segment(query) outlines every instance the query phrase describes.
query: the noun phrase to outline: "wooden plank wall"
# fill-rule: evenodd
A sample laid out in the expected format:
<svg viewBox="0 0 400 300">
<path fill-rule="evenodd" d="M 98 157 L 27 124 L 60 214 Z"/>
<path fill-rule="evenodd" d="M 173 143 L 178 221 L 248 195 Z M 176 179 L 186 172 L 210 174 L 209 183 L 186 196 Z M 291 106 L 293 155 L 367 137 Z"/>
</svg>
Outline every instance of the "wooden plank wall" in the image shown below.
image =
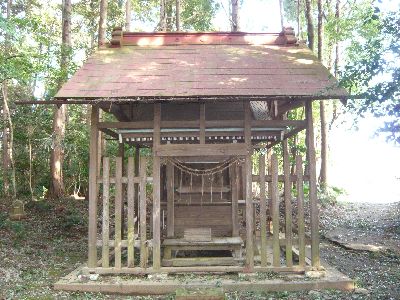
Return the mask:
<svg viewBox="0 0 400 300">
<path fill-rule="evenodd" d="M 143 269 L 147 267 L 148 255 L 148 248 L 147 231 L 148 223 L 146 219 L 146 189 L 147 177 L 146 173 L 147 161 L 146 157 L 140 157 L 139 175 L 135 170 L 135 166 L 134 157 L 128 157 L 127 170 L 127 176 L 123 176 L 124 161 L 121 157 L 117 157 L 113 160 L 108 157 L 103 157 L 102 176 L 97 178 L 97 184 L 102 185 L 102 217 L 101 240 L 97 240 L 97 247 L 101 247 L 101 258 L 96 265 L 101 268 L 111 268 L 117 271 L 127 267 L 132 268 L 136 267 Z M 138 185 L 139 191 L 139 202 L 137 202 L 138 208 L 135 214 L 135 185 Z M 139 254 L 140 260 L 135 262 L 135 247 L 139 249 Z M 125 218 L 122 212 L 124 207 L 125 199 L 127 204 L 127 214 Z M 114 218 L 110 212 L 110 207 L 114 207 Z M 127 228 L 127 231 L 122 229 Z"/>
</svg>

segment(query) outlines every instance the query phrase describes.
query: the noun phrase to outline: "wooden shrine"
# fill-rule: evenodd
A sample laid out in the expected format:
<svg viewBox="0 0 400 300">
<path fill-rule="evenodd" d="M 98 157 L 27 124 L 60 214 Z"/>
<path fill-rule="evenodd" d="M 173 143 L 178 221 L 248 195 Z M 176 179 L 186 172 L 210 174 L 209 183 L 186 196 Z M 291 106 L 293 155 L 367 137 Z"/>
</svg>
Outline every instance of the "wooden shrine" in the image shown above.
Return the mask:
<svg viewBox="0 0 400 300">
<path fill-rule="evenodd" d="M 292 29 L 285 29 L 278 34 L 254 33 L 130 33 L 116 29 L 109 45 L 94 53 L 56 95 L 57 104 L 89 104 L 91 108 L 89 201 L 89 234 L 88 263 L 84 271 L 102 274 L 134 274 L 200 272 L 255 272 L 272 271 L 297 273 L 320 268 L 316 171 L 312 109 L 313 100 L 345 99 L 347 94 L 307 47 L 297 42 Z M 290 157 L 288 139 L 306 130 L 307 172 L 304 172 L 305 162 L 300 156 Z M 99 133 L 118 142 L 120 151 L 113 156 L 100 156 Z M 304 119 L 287 120 L 287 112 L 304 106 Z M 278 144 L 282 145 L 282 156 L 271 150 Z M 309 220 L 305 219 L 304 209 L 309 205 L 311 215 Z M 305 181 L 309 186 L 309 194 L 306 200 L 303 188 Z M 310 224 L 310 237 L 306 235 L 306 224 Z M 290 162 L 295 162 L 295 172 L 291 173 Z M 311 250 L 311 260 L 307 259 L 308 244 Z M 150 157 L 139 149 L 149 149 Z M 99 119 L 100 109 L 107 113 Z M 259 151 L 258 160 L 251 156 Z M 295 202 L 297 209 L 295 213 L 292 208 Z"/>
</svg>

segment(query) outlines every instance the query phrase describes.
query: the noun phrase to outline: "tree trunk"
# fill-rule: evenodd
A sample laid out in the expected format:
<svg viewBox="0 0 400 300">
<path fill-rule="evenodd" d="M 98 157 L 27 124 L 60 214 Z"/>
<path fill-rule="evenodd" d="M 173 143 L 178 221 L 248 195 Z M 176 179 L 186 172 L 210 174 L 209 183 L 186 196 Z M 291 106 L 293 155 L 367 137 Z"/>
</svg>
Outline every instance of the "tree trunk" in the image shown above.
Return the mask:
<svg viewBox="0 0 400 300">
<path fill-rule="evenodd" d="M 240 30 L 239 23 L 239 0 L 231 0 L 231 31 L 234 32 L 238 31 Z"/>
<path fill-rule="evenodd" d="M 301 7 L 300 4 L 300 0 L 297 0 L 297 17 L 296 15 L 297 23 L 297 37 L 300 37 L 301 35 L 300 17 L 300 11 Z"/>
<path fill-rule="evenodd" d="M 127 31 L 131 31 L 131 0 L 126 0 L 126 9 L 125 26 L 125 30 Z"/>
<path fill-rule="evenodd" d="M 320 115 L 321 137 L 321 162 L 319 179 L 319 183 L 322 188 L 326 187 L 327 183 L 328 154 L 328 148 L 327 135 L 328 137 L 327 126 L 325 108 L 325 104 L 323 100 L 320 103 Z M 323 11 L 321 0 L 317 0 L 318 14 L 318 58 L 322 63 L 322 56 L 323 26 L 322 19 Z"/>
<path fill-rule="evenodd" d="M 104 46 L 106 42 L 105 40 L 107 24 L 106 25 L 107 18 L 108 0 L 101 0 L 100 3 L 100 15 L 98 33 L 98 47 L 100 47 Z"/>
<path fill-rule="evenodd" d="M 161 31 L 165 31 L 167 30 L 166 13 L 166 1 L 164 0 L 160 0 L 160 23 L 159 27 Z"/>
<path fill-rule="evenodd" d="M 336 0 L 336 5 L 335 18 L 337 23 L 336 24 L 336 45 L 335 54 L 334 73 L 334 74 L 337 79 L 338 74 L 339 64 L 339 49 L 340 51 L 339 44 L 339 27 L 340 9 L 340 0 Z"/>
<path fill-rule="evenodd" d="M 4 189 L 4 193 L 6 197 L 11 197 L 16 198 L 16 188 L 15 171 L 13 157 L 13 126 L 9 107 L 8 90 L 7 80 L 4 80 L 1 85 L 3 98 L 3 136 L 2 145 L 3 149 L 2 158 L 3 175 Z M 12 0 L 8 0 L 6 10 L 6 18 L 7 20 L 11 18 L 11 8 L 13 4 Z M 5 47 L 4 48 L 6 53 L 10 52 L 8 39 L 10 38 L 7 33 L 4 38 Z M 10 190 L 10 178 L 12 185 L 12 196 Z"/>
<path fill-rule="evenodd" d="M 51 186 L 50 184 L 50 196 L 54 198 L 58 198 L 65 195 L 65 190 L 63 176 L 64 149 L 63 145 L 65 136 L 65 129 L 67 117 L 67 105 L 61 105 L 56 107 L 55 105 L 53 117 L 53 145 L 50 158 Z M 59 80 L 59 89 L 62 85 L 67 79 L 68 70 L 70 61 L 71 51 L 71 0 L 63 0 L 62 7 L 62 41 L 61 50 L 60 67 L 63 71 L 63 75 Z"/>
<path fill-rule="evenodd" d="M 279 5 L 280 19 L 281 27 L 283 30 L 284 26 L 284 19 L 283 4 L 283 0 L 279 0 Z"/>
<path fill-rule="evenodd" d="M 175 2 L 176 8 L 176 31 L 180 31 L 181 29 L 180 11 L 180 0 L 176 0 Z"/>
<path fill-rule="evenodd" d="M 308 46 L 312 51 L 314 48 L 314 29 L 312 17 L 311 6 L 311 0 L 305 0 L 305 16 L 307 23 L 307 28 L 308 42 Z"/>
</svg>

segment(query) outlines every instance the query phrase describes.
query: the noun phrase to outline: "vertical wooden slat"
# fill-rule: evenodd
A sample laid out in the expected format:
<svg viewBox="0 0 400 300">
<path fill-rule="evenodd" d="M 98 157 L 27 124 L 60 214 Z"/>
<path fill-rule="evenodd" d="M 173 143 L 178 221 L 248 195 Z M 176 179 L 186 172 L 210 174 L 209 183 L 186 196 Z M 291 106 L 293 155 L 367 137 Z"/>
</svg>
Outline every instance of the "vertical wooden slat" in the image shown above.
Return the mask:
<svg viewBox="0 0 400 300">
<path fill-rule="evenodd" d="M 239 231 L 238 210 L 238 172 L 238 166 L 239 165 L 235 164 L 231 166 L 229 170 L 230 174 L 231 189 L 232 213 L 232 236 L 236 237 L 239 236 Z"/>
<path fill-rule="evenodd" d="M 147 161 L 146 157 L 140 157 L 140 167 L 139 174 L 140 178 L 139 189 L 139 205 L 140 239 L 140 267 L 146 268 L 147 264 L 146 241 L 147 243 L 146 224 L 146 169 Z"/>
<path fill-rule="evenodd" d="M 205 104 L 203 103 L 201 104 L 200 105 L 200 144 L 205 144 Z"/>
<path fill-rule="evenodd" d="M 102 267 L 106 268 L 109 267 L 109 193 L 110 187 L 109 174 L 110 170 L 109 157 L 104 157 L 103 160 L 103 212 L 102 221 L 103 219 L 102 228 Z"/>
<path fill-rule="evenodd" d="M 271 217 L 273 209 L 272 208 L 272 187 L 271 189 L 272 183 L 270 182 L 267 183 L 267 189 L 268 187 L 267 193 L 269 201 L 268 205 L 267 205 L 269 209 L 269 214 L 270 218 L 267 227 L 267 232 L 270 233 L 271 233 Z M 272 151 L 271 149 L 267 149 L 266 157 L 267 163 L 267 174 L 270 175 L 271 175 L 271 159 Z"/>
<path fill-rule="evenodd" d="M 296 158 L 296 165 L 297 185 L 296 183 L 297 191 L 297 197 L 298 219 L 298 229 L 299 251 L 299 265 L 303 267 L 305 266 L 305 235 L 304 212 L 304 202 L 303 179 L 302 157 L 299 154 Z"/>
<path fill-rule="evenodd" d="M 280 256 L 279 233 L 279 199 L 278 176 L 278 163 L 276 154 L 272 154 L 271 159 L 271 174 L 272 178 L 271 187 L 272 205 L 273 213 L 272 211 L 273 239 L 273 267 L 280 267 Z"/>
<path fill-rule="evenodd" d="M 244 180 L 246 181 L 246 187 L 245 191 L 246 197 L 246 266 L 247 272 L 253 272 L 254 266 L 253 229 L 254 229 L 252 189 L 252 162 L 251 157 L 252 153 L 251 134 L 251 116 L 250 103 L 245 101 L 244 106 L 244 132 L 245 142 L 248 148 L 248 154 L 245 159 L 245 171 L 246 176 Z"/>
<path fill-rule="evenodd" d="M 122 222 L 121 229 L 121 239 L 123 239 L 124 235 L 125 214 L 124 210 L 125 202 L 125 193 L 124 184 L 122 184 L 121 193 L 122 204 L 121 207 L 121 224 Z M 125 161 L 124 159 L 125 155 L 125 150 L 124 143 L 119 143 L 118 154 L 118 156 L 122 158 L 122 167 L 121 165 L 122 171 L 121 170 L 122 176 L 125 176 L 125 165 L 124 167 Z"/>
<path fill-rule="evenodd" d="M 284 182 L 284 190 L 285 212 L 285 235 L 286 245 L 285 249 L 286 255 L 286 265 L 289 267 L 293 266 L 292 242 L 292 206 L 291 202 L 292 198 L 291 191 L 290 170 L 290 166 L 288 146 L 288 141 L 287 139 L 283 141 L 283 160 Z"/>
<path fill-rule="evenodd" d="M 174 237 L 174 184 L 174 166 L 170 163 L 168 163 L 166 167 L 167 192 L 167 236 L 170 237 Z"/>
<path fill-rule="evenodd" d="M 140 152 L 140 148 L 137 144 L 135 147 L 134 158 L 134 175 L 138 177 L 139 177 L 139 168 L 140 162 L 139 164 Z M 139 216 L 139 183 L 135 183 L 135 190 L 134 194 L 135 200 L 135 215 L 138 216 Z M 139 222 L 135 225 L 138 227 Z"/>
<path fill-rule="evenodd" d="M 97 179 L 97 165 L 98 161 L 97 157 L 98 153 L 97 149 L 99 145 L 98 144 L 98 120 L 99 108 L 96 106 L 92 106 L 91 115 L 90 145 L 90 151 L 89 174 L 89 213 L 88 236 L 88 267 L 93 268 L 97 266 L 97 250 L 96 246 L 97 238 L 97 200 L 98 196 Z"/>
<path fill-rule="evenodd" d="M 153 143 L 153 207 L 153 266 L 154 270 L 159 270 L 161 266 L 160 247 L 160 157 L 155 154 L 160 142 L 160 134 L 161 112 L 161 105 L 157 102 L 154 106 L 154 120 Z"/>
<path fill-rule="evenodd" d="M 121 250 L 122 228 L 122 217 L 121 213 L 122 207 L 122 157 L 116 157 L 116 161 L 115 184 L 115 243 L 114 247 L 115 257 L 115 268 L 122 268 L 121 257 Z"/>
<path fill-rule="evenodd" d="M 127 176 L 128 178 L 127 187 L 128 217 L 127 215 L 128 235 L 127 265 L 129 267 L 134 267 L 134 227 L 135 207 L 134 194 L 135 196 L 134 177 L 134 160 L 132 156 L 128 157 Z"/>
<path fill-rule="evenodd" d="M 261 154 L 259 162 L 259 171 L 260 193 L 260 219 L 261 251 L 261 266 L 266 268 L 267 264 L 267 218 L 266 220 L 267 214 L 266 191 L 265 186 L 266 182 L 265 181 L 265 156 Z"/>
<path fill-rule="evenodd" d="M 305 107 L 306 113 L 306 120 L 307 124 L 306 131 L 306 135 L 308 136 L 307 143 L 307 147 L 309 171 L 309 186 L 310 208 L 310 212 L 311 242 L 311 255 L 312 267 L 316 268 L 320 268 L 320 261 L 319 238 L 319 215 L 317 203 L 317 189 L 316 168 L 314 136 L 314 132 L 312 110 L 312 101 L 306 101 Z"/>
</svg>

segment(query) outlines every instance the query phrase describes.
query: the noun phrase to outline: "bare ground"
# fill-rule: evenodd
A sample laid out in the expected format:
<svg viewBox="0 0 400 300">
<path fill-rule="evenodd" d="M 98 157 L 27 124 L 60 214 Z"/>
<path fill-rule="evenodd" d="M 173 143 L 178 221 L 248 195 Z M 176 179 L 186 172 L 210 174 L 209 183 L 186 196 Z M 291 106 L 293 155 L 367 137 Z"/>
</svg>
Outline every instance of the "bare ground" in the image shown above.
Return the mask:
<svg viewBox="0 0 400 300">
<path fill-rule="evenodd" d="M 27 211 L 28 219 L 20 222 L 10 222 L 7 213 L 9 205 L 0 202 L 0 299 L 153 299 L 158 297 L 127 297 L 86 293 L 71 293 L 54 291 L 51 286 L 60 277 L 66 275 L 86 260 L 87 242 L 86 236 L 87 232 L 85 222 L 87 215 L 87 202 L 74 200 L 62 200 L 64 201 L 28 205 Z M 399 217 L 399 203 L 383 205 L 359 204 L 339 204 L 321 209 L 321 234 L 330 238 L 322 238 L 321 253 L 323 259 L 356 281 L 358 287 L 355 292 L 326 291 L 265 293 L 229 293 L 227 299 L 400 299 L 400 271 L 399 240 L 400 236 Z M 349 250 L 348 243 L 372 245 L 379 247 L 378 251 Z M 158 299 L 172 299 L 172 295 Z"/>
</svg>

